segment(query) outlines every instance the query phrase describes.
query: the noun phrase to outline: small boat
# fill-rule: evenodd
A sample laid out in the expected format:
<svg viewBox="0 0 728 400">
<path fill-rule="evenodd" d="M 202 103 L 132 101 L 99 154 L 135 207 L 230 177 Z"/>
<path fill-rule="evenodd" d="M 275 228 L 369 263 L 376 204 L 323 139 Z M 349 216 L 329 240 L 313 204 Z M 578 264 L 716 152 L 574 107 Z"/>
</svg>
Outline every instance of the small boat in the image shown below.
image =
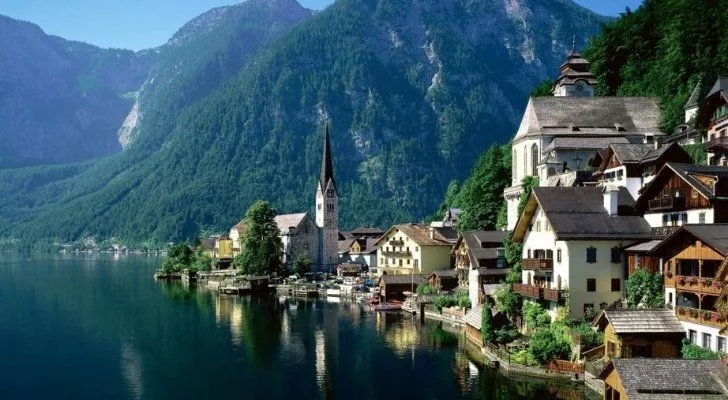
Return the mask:
<svg viewBox="0 0 728 400">
<path fill-rule="evenodd" d="M 377 311 L 398 311 L 402 309 L 402 308 L 401 304 L 387 303 L 383 303 L 374 306 L 374 310 Z"/>
</svg>

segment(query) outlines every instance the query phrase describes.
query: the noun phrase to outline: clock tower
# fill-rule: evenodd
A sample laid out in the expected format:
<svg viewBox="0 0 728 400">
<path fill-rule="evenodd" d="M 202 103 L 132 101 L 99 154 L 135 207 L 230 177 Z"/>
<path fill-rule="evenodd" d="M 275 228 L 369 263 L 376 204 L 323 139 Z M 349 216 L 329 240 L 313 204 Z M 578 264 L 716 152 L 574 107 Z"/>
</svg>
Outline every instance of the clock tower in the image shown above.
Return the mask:
<svg viewBox="0 0 728 400">
<path fill-rule="evenodd" d="M 557 79 L 552 90 L 552 94 L 557 97 L 573 96 L 586 97 L 594 97 L 594 87 L 598 82 L 597 77 L 589 71 L 589 67 L 590 63 L 576 50 L 575 39 L 572 49 L 568 55 L 566 61 L 560 66 L 560 75 Z"/>
<path fill-rule="evenodd" d="M 316 192 L 316 222 L 320 231 L 320 254 L 321 266 L 324 271 L 330 272 L 338 266 L 338 193 L 334 177 L 332 157 L 330 148 L 329 127 L 327 122 L 325 129 L 321 173 Z"/>
</svg>

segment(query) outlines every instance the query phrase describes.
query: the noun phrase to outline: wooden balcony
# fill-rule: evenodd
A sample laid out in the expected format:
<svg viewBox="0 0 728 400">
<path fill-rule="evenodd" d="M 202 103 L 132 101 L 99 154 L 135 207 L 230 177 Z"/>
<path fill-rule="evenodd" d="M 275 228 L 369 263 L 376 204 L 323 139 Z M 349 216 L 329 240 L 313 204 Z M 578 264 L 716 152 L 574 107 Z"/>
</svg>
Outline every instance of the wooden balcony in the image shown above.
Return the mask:
<svg viewBox="0 0 728 400">
<path fill-rule="evenodd" d="M 687 276 L 675 275 L 672 279 L 673 286 L 679 291 L 686 291 L 717 296 L 721 294 L 723 288 L 725 283 L 721 281 L 708 278 L 702 278 L 694 276 Z"/>
<path fill-rule="evenodd" d="M 518 284 L 514 284 L 514 291 L 522 296 L 531 298 L 536 299 L 544 299 L 544 289 L 540 287 L 532 285 L 524 284 L 520 284 L 516 283 Z"/>
<path fill-rule="evenodd" d="M 411 251 L 398 251 L 390 250 L 392 251 L 383 250 L 382 249 L 381 254 L 386 257 L 411 257 L 412 255 Z"/>
<path fill-rule="evenodd" d="M 684 210 L 686 204 L 685 197 L 678 197 L 674 196 L 672 197 L 666 197 L 657 199 L 649 200 L 648 205 L 649 211 L 674 210 Z"/>
<path fill-rule="evenodd" d="M 400 239 L 401 240 L 393 239 L 389 241 L 389 244 L 393 246 L 402 246 L 404 245 L 404 241 Z"/>
<path fill-rule="evenodd" d="M 665 226 L 661 227 L 653 227 L 652 230 L 652 237 L 656 239 L 661 239 L 665 238 L 676 231 L 682 227 L 679 226 Z"/>
<path fill-rule="evenodd" d="M 563 290 L 549 289 L 543 289 L 543 299 L 548 300 L 556 302 L 560 302 L 565 299 L 564 294 L 565 296 L 565 291 Z"/>
<path fill-rule="evenodd" d="M 705 147 L 707 151 L 711 152 L 715 152 L 728 151 L 728 136 L 724 136 L 722 137 L 715 138 L 705 143 Z"/>
<path fill-rule="evenodd" d="M 725 317 L 720 315 L 718 312 L 711 310 L 701 310 L 684 307 L 676 307 L 676 314 L 678 319 L 684 321 L 689 322 L 720 328 L 725 327 L 727 321 Z"/>
<path fill-rule="evenodd" d="M 522 270 L 545 271 L 553 271 L 553 260 L 544 258 L 534 258 L 532 259 L 522 259 Z"/>
</svg>

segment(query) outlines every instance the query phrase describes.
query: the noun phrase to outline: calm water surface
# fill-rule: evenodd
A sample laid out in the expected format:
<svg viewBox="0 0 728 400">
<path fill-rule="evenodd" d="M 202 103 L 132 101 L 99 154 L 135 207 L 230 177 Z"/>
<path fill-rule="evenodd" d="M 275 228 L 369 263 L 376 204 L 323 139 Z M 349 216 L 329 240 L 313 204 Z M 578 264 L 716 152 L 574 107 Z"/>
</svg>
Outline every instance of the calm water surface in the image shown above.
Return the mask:
<svg viewBox="0 0 728 400">
<path fill-rule="evenodd" d="M 422 326 L 402 314 L 373 313 L 360 306 L 345 303 L 218 297 L 209 291 L 183 287 L 180 283 L 156 283 L 151 277 L 160 260 L 156 257 L 96 255 L 32 259 L 0 254 L 0 399 L 50 398 L 157 399 L 175 398 L 312 399 L 324 398 L 355 399 L 454 399 L 518 399 L 583 398 L 583 389 L 558 388 L 543 381 L 508 378 L 472 363 L 459 330 L 432 321 Z"/>
</svg>

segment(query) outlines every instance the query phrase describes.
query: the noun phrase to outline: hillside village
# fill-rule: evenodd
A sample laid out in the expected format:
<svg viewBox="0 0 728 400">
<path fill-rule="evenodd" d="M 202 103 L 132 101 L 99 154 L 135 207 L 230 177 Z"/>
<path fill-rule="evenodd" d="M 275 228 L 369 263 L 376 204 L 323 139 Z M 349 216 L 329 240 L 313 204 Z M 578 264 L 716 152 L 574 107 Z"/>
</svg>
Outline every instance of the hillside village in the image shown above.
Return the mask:
<svg viewBox="0 0 728 400">
<path fill-rule="evenodd" d="M 275 216 L 286 265 L 290 271 L 296 259 L 309 259 L 313 271 L 372 277 L 380 289 L 383 302 L 396 302 L 412 297 L 416 285 L 445 293 L 467 293 L 470 305 L 466 314 L 449 316 L 467 324 L 468 337 L 502 366 L 520 364 L 511 359 L 523 354 L 507 340 L 494 339 L 491 324 L 517 327 L 521 334 L 535 336 L 545 326 L 589 326 L 583 337 L 597 331 L 599 340 L 587 343 L 574 334 L 567 353 L 540 363 L 545 373 L 572 375 L 585 379 L 608 399 L 668 398 L 645 396 L 645 392 L 699 399 L 722 398 L 728 395 L 726 357 L 728 353 L 728 109 L 728 79 L 718 79 L 701 100 L 701 81 L 685 106 L 685 121 L 672 136 L 660 131 L 660 100 L 646 97 L 595 97 L 596 76 L 589 72 L 589 64 L 574 47 L 568 55 L 553 86 L 552 96 L 530 98 L 513 138 L 511 183 L 502 196 L 507 205 L 507 229 L 498 231 L 459 231 L 460 209 L 448 208 L 441 222 L 396 224 L 385 230 L 365 226 L 346 233 L 338 225 L 339 201 L 327 128 L 324 136 L 321 175 L 316 188 L 315 219 L 305 212 Z M 201 245 L 221 268 L 228 268 L 241 249 L 247 223 L 243 220 L 230 229 L 230 233 L 203 240 Z M 702 144 L 707 151 L 707 163 L 697 164 L 682 146 Z M 659 284 L 659 296 L 651 299 L 636 281 L 644 276 Z M 684 359 L 686 354 L 702 349 L 707 350 L 704 360 Z M 703 134 L 697 126 L 709 127 Z M 515 262 L 509 252 L 517 251 Z"/>
</svg>

